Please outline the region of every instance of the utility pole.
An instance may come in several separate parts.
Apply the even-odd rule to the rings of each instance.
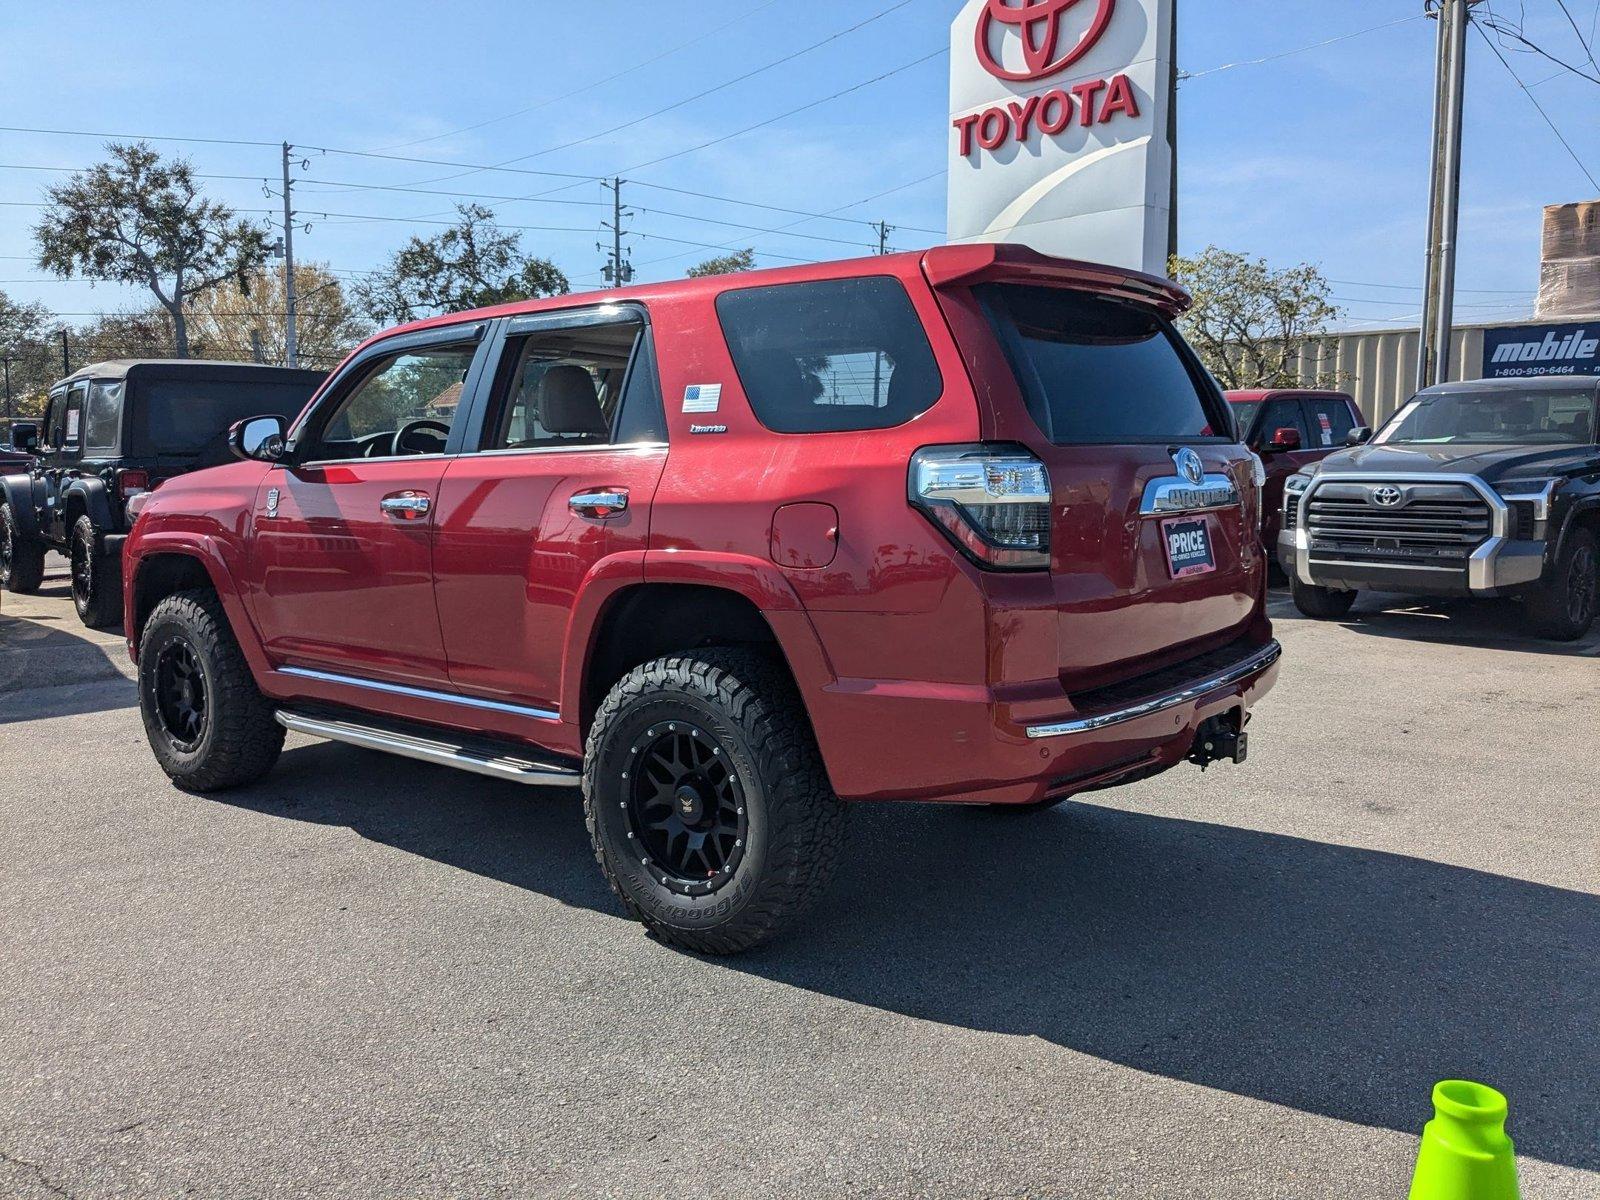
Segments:
[[[1169,83],[1168,124],[1167,134],[1171,156],[1167,258],[1161,275],[1169,273],[1171,260],[1178,254],[1178,215],[1179,211],[1178,172],[1179,163],[1178,114],[1179,93],[1178,48],[1178,0],[1171,0],[1170,52],[1172,63]]]
[[[4,385],[5,407],[7,417],[14,421],[16,415],[11,388],[10,367],[14,357],[7,353],[0,356],[0,362],[3,362],[4,370]]]
[[[605,279],[614,287],[623,287],[633,279],[633,267],[624,255],[623,238],[626,232],[623,225],[624,219],[633,215],[630,210],[624,208],[621,197],[621,189],[626,181],[618,177],[608,181],[602,181],[602,186],[613,193],[613,218],[611,222],[602,222],[602,227],[612,233],[612,245],[609,251],[608,261],[602,272]],[[603,243],[597,243],[597,249],[606,249]]]
[[[60,331],[63,377],[68,376],[72,373],[70,368],[68,331],[64,326]]]
[[[1454,299],[1460,199],[1467,36],[1472,10],[1482,0],[1425,0],[1438,25],[1436,84],[1425,287],[1419,346],[1417,389],[1451,381]]]
[[[878,245],[877,254],[881,256],[888,254],[888,238],[894,227],[883,221],[871,225],[878,235]]]
[[[297,305],[292,237],[294,220],[292,205],[292,180],[290,168],[291,145],[286,140],[282,145],[283,254],[284,258],[286,317],[285,351],[286,365],[290,367],[298,367],[297,332]]]

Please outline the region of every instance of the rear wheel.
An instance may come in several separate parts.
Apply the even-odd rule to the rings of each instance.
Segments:
[[[121,615],[120,563],[118,557],[101,552],[99,535],[90,517],[86,515],[79,518],[74,526],[69,550],[74,605],[81,620],[89,628],[102,629],[119,623]]]
[[[1291,592],[1294,605],[1303,615],[1316,619],[1339,619],[1347,615],[1359,595],[1355,590],[1346,591],[1326,588],[1306,584],[1291,575]]]
[[[15,594],[30,594],[38,590],[43,580],[46,548],[43,544],[22,534],[9,504],[0,503],[0,585]]]
[[[1526,602],[1527,615],[1533,630],[1541,636],[1554,640],[1569,641],[1584,637],[1594,624],[1600,604],[1600,558],[1595,531],[1579,527],[1572,531],[1557,561],[1552,578],[1530,594]]]
[[[141,640],[138,665],[140,706],[147,737],[161,767],[178,786],[198,793],[221,790],[254,782],[270,770],[281,750],[286,730],[274,719],[272,708],[261,695],[214,592],[190,591],[174,594],[159,603],[147,621]]]
[[[602,872],[631,915],[665,941],[702,953],[729,955],[772,939],[812,903],[831,879],[842,843],[845,809],[831,789],[801,703],[787,674],[761,654],[735,649],[710,649],[650,662],[630,672],[614,687],[597,712],[585,753],[584,798],[587,823]]]

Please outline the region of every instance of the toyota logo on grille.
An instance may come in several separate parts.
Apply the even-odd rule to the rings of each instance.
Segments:
[[[1385,486],[1372,489],[1371,498],[1376,505],[1387,507],[1397,507],[1404,501],[1404,493],[1398,488],[1391,486]]]
[[[1063,17],[1081,0],[1024,0],[1018,5],[1002,0],[988,0],[978,19],[976,31],[976,50],[981,66],[998,79],[1017,82],[1035,81],[1057,74],[1077,62],[1095,46],[1104,34],[1114,13],[1116,0],[1096,0],[1098,8],[1087,30],[1076,43],[1058,56],[1062,35]],[[1020,36],[1024,70],[1007,70],[991,42],[995,23],[1016,28]]]

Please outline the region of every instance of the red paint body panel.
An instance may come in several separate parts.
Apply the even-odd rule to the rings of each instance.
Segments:
[[[713,586],[746,597],[764,617],[794,675],[835,789],[846,798],[927,798],[1024,802],[1182,759],[1206,717],[1253,703],[1272,685],[1275,666],[1186,705],[1095,733],[1029,740],[1025,725],[1073,718],[1082,692],[1170,666],[1233,641],[1269,642],[1257,504],[1245,449],[1216,439],[1195,445],[1208,471],[1231,474],[1245,502],[1205,515],[1218,569],[1189,579],[1170,579],[1156,519],[1139,513],[1145,483],[1174,469],[1167,445],[1054,446],[1039,432],[972,287],[1007,280],[1091,290],[1175,314],[1189,302],[1170,282],[1108,267],[1052,260],[1017,247],[961,246],[910,254],[623,289],[603,299],[642,304],[648,312],[671,446],[598,447],[362,462],[323,468],[318,488],[302,487],[306,473],[243,463],[178,479],[152,496],[126,547],[130,636],[135,635],[137,563],[152,553],[187,552],[205,560],[266,694],[284,701],[319,701],[520,740],[565,755],[582,754],[585,671],[610,604],[636,584]],[[755,418],[722,336],[714,302],[727,289],[886,274],[902,282],[928,337],[944,390],[922,414],[896,428],[857,433],[774,434]],[[907,465],[920,447],[983,441],[1021,443],[1048,465],[1052,488],[1051,570],[992,573],[967,560],[907,498]],[[401,332],[595,304],[594,297],[562,297],[418,323]],[[688,386],[719,383],[723,389],[713,433],[694,433],[680,402]],[[399,490],[426,492],[435,502],[425,521],[386,520],[377,502]],[[421,694],[397,696],[284,673],[285,666],[410,685]],[[625,490],[627,512],[604,519],[568,508],[575,492]],[[278,517],[262,526],[267,488],[279,488]],[[467,698],[555,714],[465,707]]]
[[[1344,448],[1342,444],[1329,446],[1305,445],[1294,451],[1275,450],[1267,443],[1274,430],[1264,428],[1258,420],[1254,429],[1240,429],[1241,440],[1259,455],[1266,470],[1266,482],[1261,492],[1262,524],[1262,542],[1267,547],[1275,547],[1281,527],[1285,483],[1290,476]],[[1345,393],[1313,389],[1243,389],[1224,393],[1230,404],[1258,403],[1264,405],[1259,416],[1265,417],[1265,403],[1272,400],[1327,399],[1346,404],[1356,425],[1364,424],[1365,420],[1354,398]]]

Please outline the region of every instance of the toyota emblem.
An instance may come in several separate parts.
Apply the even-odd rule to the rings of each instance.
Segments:
[[[1190,448],[1183,448],[1173,454],[1173,460],[1178,473],[1191,484],[1198,487],[1204,484],[1204,466],[1198,454]]]
[[[1385,486],[1372,489],[1371,498],[1376,505],[1387,507],[1399,506],[1404,500],[1404,494],[1399,488],[1391,486]]]
[[[1018,5],[1003,0],[988,0],[976,24],[976,52],[981,65],[996,78],[1016,82],[1036,81],[1058,74],[1084,57],[1102,38],[1114,13],[1116,0],[1094,0],[1099,6],[1087,30],[1076,42],[1058,56],[1063,38],[1063,17],[1083,0],[1022,0]],[[1004,66],[992,42],[995,24],[1016,28],[1020,38],[1024,70],[1010,70]]]

